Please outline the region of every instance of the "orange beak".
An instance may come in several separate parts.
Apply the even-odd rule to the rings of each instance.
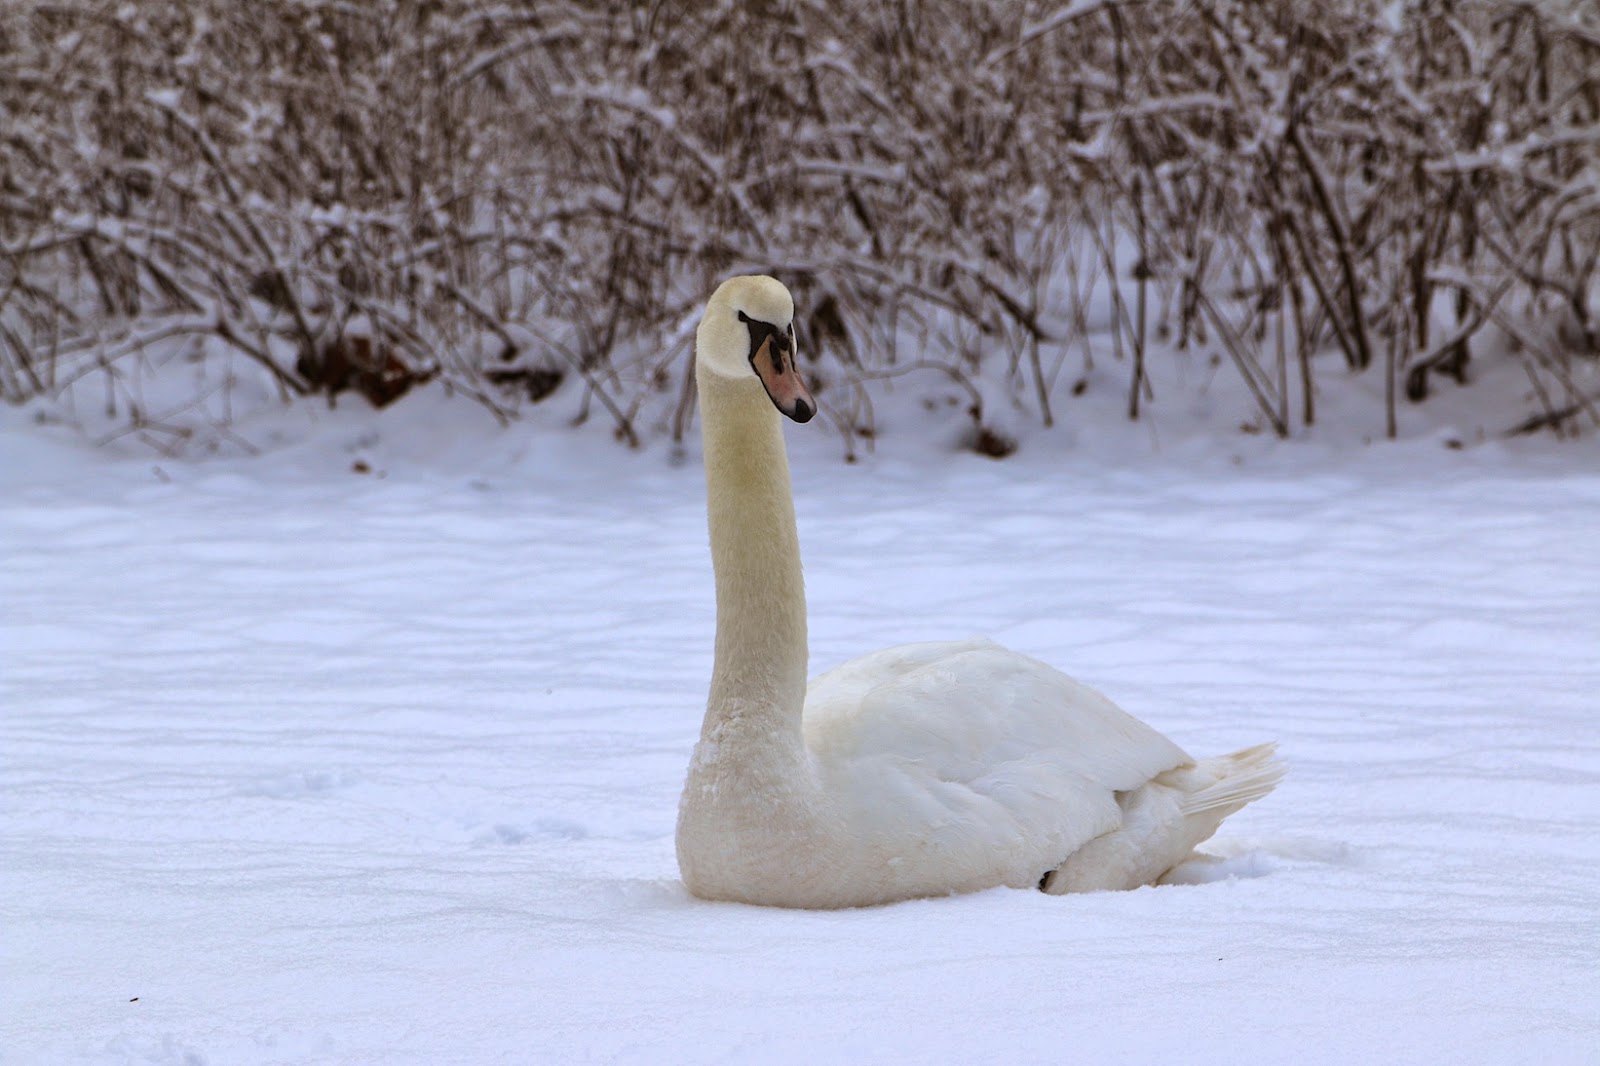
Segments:
[[[799,374],[795,359],[796,352],[786,336],[781,348],[777,342],[780,335],[774,333],[766,336],[750,357],[750,361],[771,400],[781,413],[799,423],[807,423],[814,415],[818,407]]]

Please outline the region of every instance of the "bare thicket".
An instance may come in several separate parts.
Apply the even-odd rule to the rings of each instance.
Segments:
[[[714,280],[734,270],[775,271],[795,288],[818,397],[847,438],[871,434],[874,381],[931,372],[968,397],[979,447],[1004,448],[983,426],[991,389],[1028,401],[1048,424],[1052,391],[1068,359],[1087,360],[1090,302],[1110,295],[1112,351],[1127,369],[1130,416],[1148,400],[1147,366],[1176,347],[1221,352],[1244,376],[1265,423],[1281,433],[1316,418],[1314,374],[1342,366],[1385,376],[1390,429],[1398,403],[1424,401],[1440,374],[1466,380],[1484,330],[1512,340],[1541,406],[1522,427],[1571,432],[1600,420],[1573,367],[1600,350],[1600,19],[1580,2],[1299,0],[805,1],[700,5],[491,0],[14,2],[0,11],[0,389],[9,401],[52,395],[98,423],[173,447],[198,430],[224,435],[237,404],[357,390],[379,404],[436,377],[506,417],[571,379],[622,439],[684,431],[692,412],[687,361],[695,314]],[[151,382],[177,375],[188,383],[176,404]]]

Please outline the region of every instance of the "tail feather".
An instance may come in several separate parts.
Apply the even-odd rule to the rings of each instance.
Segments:
[[[1217,776],[1214,783],[1186,797],[1181,807],[1185,815],[1226,808],[1236,810],[1272,791],[1285,775],[1286,767],[1275,758],[1277,743],[1264,743],[1228,755],[1206,760],[1199,764],[1200,768],[1213,770]]]

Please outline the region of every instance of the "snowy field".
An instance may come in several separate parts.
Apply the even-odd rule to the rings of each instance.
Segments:
[[[906,449],[847,467],[826,429],[789,427],[810,598],[813,669],[892,642],[985,634],[1082,677],[1199,756],[1278,738],[1291,771],[1278,792],[1236,816],[1170,886],[1073,898],[1005,890],[840,913],[795,913],[693,901],[676,878],[674,812],[709,678],[712,595],[698,454],[628,453],[576,431],[487,428],[459,402],[421,396],[380,417],[344,409],[262,457],[189,461],[93,451],[9,411],[1,424],[0,811],[0,1062],[256,1063],[1600,1063],[1600,449],[1544,440],[1450,448],[1426,432],[1402,444],[1330,448],[1240,435],[1130,448],[1064,425],[1004,462]]]

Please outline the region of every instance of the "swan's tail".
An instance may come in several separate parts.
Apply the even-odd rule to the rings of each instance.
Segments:
[[[1197,769],[1215,776],[1214,783],[1185,797],[1181,810],[1186,815],[1217,810],[1225,811],[1218,820],[1271,792],[1285,775],[1286,767],[1275,758],[1277,743],[1264,743],[1227,755],[1205,760],[1198,764]]]
[[[1285,768],[1275,757],[1276,744],[1267,743],[1179,768],[1154,778],[1147,786],[1117,796],[1125,817],[1123,826],[1088,842],[1039,883],[1042,891],[1055,894],[1135,887],[1155,882],[1214,833],[1226,817],[1270,792],[1284,776]]]

